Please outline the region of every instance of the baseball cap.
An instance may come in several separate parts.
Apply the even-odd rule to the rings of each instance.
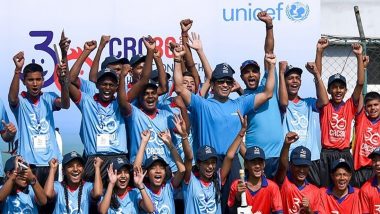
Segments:
[[[109,76],[117,80],[115,81],[118,81],[118,76],[114,70],[107,68],[100,70],[97,74],[97,81],[101,78],[105,76]]]
[[[156,154],[155,154],[151,156],[147,159],[146,159],[144,167],[145,167],[145,169],[151,168],[149,167],[152,165],[154,164],[152,163],[158,162],[158,161],[162,163],[165,167],[168,166],[168,165],[165,160]]]
[[[145,61],[146,56],[141,54],[136,54],[138,55],[134,55],[131,59],[130,61],[130,65],[133,67],[137,65],[139,63],[143,61]]]
[[[75,159],[78,159],[83,165],[85,161],[84,160],[80,154],[75,151],[71,151],[73,152],[68,153],[63,156],[62,165],[65,165]]]
[[[262,148],[261,150],[261,148],[257,146],[255,146],[247,148],[244,159],[247,160],[253,160],[258,158],[261,159],[265,160],[265,154],[263,150]]]
[[[292,65],[288,65],[285,71],[284,76],[287,76],[291,74],[292,73],[296,73],[300,75],[301,76],[303,71],[302,69],[297,67],[293,67]]]
[[[377,147],[376,149],[372,151],[372,153],[367,157],[371,159],[372,158],[376,155],[379,155],[380,157],[380,147]]]
[[[121,58],[119,59],[114,56],[109,56],[107,57],[106,57],[104,61],[103,61],[101,65],[101,69],[105,69],[108,65],[113,64],[129,64],[129,60],[126,58]]]
[[[116,158],[112,161],[113,165],[113,169],[116,170],[120,170],[121,168],[126,166],[127,167],[131,168],[131,165],[128,159],[127,158],[123,158],[119,157],[117,158]]]
[[[338,168],[345,167],[351,172],[352,170],[351,165],[347,160],[343,158],[340,158],[336,160],[332,163],[331,173],[335,172]]]
[[[251,65],[254,67],[255,71],[261,72],[260,71],[260,67],[258,63],[254,60],[248,60],[244,61],[240,67],[240,70],[243,71],[246,66]]]
[[[233,78],[233,75],[235,72],[229,64],[225,63],[217,64],[212,74],[212,78],[213,80],[217,79],[226,78],[224,77]]]
[[[196,156],[197,160],[201,161],[205,161],[211,158],[217,158],[217,154],[215,149],[213,147],[206,145],[205,145],[201,147],[197,150]]]
[[[150,79],[155,80],[153,79],[158,79],[159,76],[158,69],[154,69],[156,70],[152,70],[150,77]],[[166,75],[167,79],[170,79],[171,75],[170,74],[166,72]]]
[[[290,160],[292,164],[297,166],[302,165],[306,165],[310,166],[312,162],[311,161],[311,153],[309,149],[303,146],[299,146],[295,148],[294,148],[290,156]]]
[[[335,74],[329,77],[328,82],[328,86],[329,88],[331,84],[336,81],[340,81],[344,83],[345,86],[346,84],[346,78],[342,75],[338,73],[336,74]]]
[[[13,156],[7,160],[4,167],[4,171],[6,174],[6,172],[14,170],[15,166],[15,162],[16,156]]]

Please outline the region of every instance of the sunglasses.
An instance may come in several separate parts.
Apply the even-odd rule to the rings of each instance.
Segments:
[[[222,84],[227,83],[227,85],[233,85],[234,84],[234,80],[230,79],[218,79],[214,81],[218,84]]]

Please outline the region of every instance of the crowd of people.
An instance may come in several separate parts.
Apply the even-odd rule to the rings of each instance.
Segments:
[[[380,94],[376,92],[363,93],[365,69],[369,62],[360,44],[352,44],[352,50],[357,60],[357,79],[352,94],[347,97],[347,80],[340,72],[329,77],[326,87],[322,80],[322,56],[329,43],[325,37],[317,41],[315,62],[306,62],[305,68],[293,67],[286,61],[280,61],[277,72],[272,17],[264,11],[257,16],[265,25],[264,59],[263,66],[251,58],[241,63],[239,75],[245,86],[244,90],[234,78],[235,70],[227,63],[217,64],[213,70],[203,50],[202,41],[197,33],[189,33],[193,23],[189,18],[181,21],[181,44],[170,43],[174,67],[173,75],[166,72],[155,41],[151,36],[143,37],[146,55],[135,55],[130,59],[108,56],[100,63],[102,52],[111,36],[102,36],[98,47],[96,40],[85,42],[83,52],[71,67],[68,66],[67,54],[71,41],[62,32],[60,44],[62,58],[56,69],[61,94],[43,91],[44,69],[37,63],[25,64],[24,52],[18,52],[13,59],[15,68],[8,96],[9,106],[16,119],[16,125],[9,121],[4,105],[0,99],[1,138],[7,142],[18,141],[16,154],[6,161],[1,171],[0,212],[7,213],[196,213],[237,213],[242,207],[255,213],[380,213],[380,121]],[[82,155],[75,151],[62,155],[57,143],[53,112],[70,108],[73,102],[82,114],[79,136],[84,148]],[[316,98],[300,98],[299,91],[305,69],[314,77]],[[97,48],[88,80],[78,77],[86,58]],[[205,82],[201,82],[191,51],[196,51],[204,69]],[[63,180],[58,182],[58,171],[61,163]],[[231,99],[230,93],[239,93],[239,98]],[[126,83],[126,75],[132,75],[132,82]],[[20,93],[20,81],[27,90]]]

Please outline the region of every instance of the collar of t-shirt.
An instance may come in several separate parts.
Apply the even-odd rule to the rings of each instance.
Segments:
[[[104,102],[99,98],[99,93],[96,93],[93,97],[93,98],[95,101],[100,103],[103,107],[107,107],[115,98],[113,97],[110,101]]]
[[[121,199],[122,199],[133,189],[131,187],[127,187],[125,191],[123,193],[119,194],[116,195]]]
[[[161,189],[163,189],[166,184],[165,180],[161,185],[161,187],[156,191],[155,192],[152,188],[151,190],[151,186],[149,182],[148,182],[145,184],[154,194],[159,195],[161,191]]]
[[[290,100],[294,103],[297,103],[302,99],[298,96],[292,100]]]
[[[145,113],[143,114],[146,114],[150,119],[154,119],[159,112],[157,108],[156,109],[154,113],[150,114],[148,114],[145,110],[144,112],[143,108],[140,108],[141,111]]]
[[[75,192],[79,187],[80,186],[79,184],[76,188],[75,186],[74,188],[66,184],[67,189],[71,192]],[[82,185],[86,184],[85,183],[85,181],[81,181],[83,182]]]
[[[207,187],[210,185],[211,185],[212,181],[209,182],[202,179],[199,173],[200,172],[194,172],[194,176],[197,177],[202,184]]]
[[[31,101],[33,104],[37,104],[39,101],[40,97],[42,94],[42,92],[40,92],[40,95],[36,97],[33,97],[29,95],[28,94],[26,91],[22,91],[21,94],[22,97],[27,99]]]
[[[346,199],[348,195],[354,193],[355,190],[354,189],[351,185],[348,185],[348,194],[347,194],[341,198],[338,198],[334,195],[333,194],[333,185],[332,185],[326,189],[328,190],[326,191],[328,195],[332,195],[337,199],[339,203],[341,203]]]
[[[254,191],[249,188],[247,188],[249,191],[251,195],[255,195],[261,188],[266,187],[268,186],[268,182],[266,177],[263,175],[261,177],[261,186],[258,190]],[[247,179],[244,180],[247,182]]]
[[[377,177],[373,177],[373,179],[371,183],[372,186],[377,188],[378,192],[379,194],[380,192],[380,188],[378,186],[378,181]]]
[[[345,102],[343,101],[336,106],[333,104],[332,100],[330,100],[330,104],[331,103],[334,110],[337,111],[343,106],[344,106]]]
[[[306,178],[304,181],[304,183],[300,186],[298,186],[295,184],[294,179],[290,172],[291,171],[288,171],[287,176],[288,180],[297,186],[297,188],[300,190],[304,189],[309,183]]]

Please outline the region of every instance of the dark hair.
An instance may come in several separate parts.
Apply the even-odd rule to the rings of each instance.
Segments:
[[[183,74],[183,76],[187,76],[191,77],[195,79],[191,72],[187,71],[186,70]]]
[[[23,77],[25,78],[28,73],[36,72],[40,72],[43,76],[43,69],[41,65],[35,63],[31,63],[27,65],[26,65],[23,70]]]
[[[215,170],[211,179],[212,182],[215,190],[215,199],[216,203],[220,203],[221,199],[221,188],[219,184],[220,183],[218,175],[216,170]],[[199,168],[196,164],[194,167],[194,171],[197,172],[199,172]],[[203,162],[198,160],[197,162]]]
[[[66,177],[62,183],[61,183],[64,189],[64,193],[66,205],[66,209],[69,214],[70,212],[70,211],[68,199],[68,189],[65,179],[66,181]],[[77,213],[80,213],[80,208],[82,195],[83,185],[83,183],[81,179],[80,183],[78,195],[78,209]]]
[[[117,198],[117,196],[114,190],[115,188],[115,187],[117,188],[118,187],[114,186],[114,188],[113,188],[111,197],[110,206],[113,209],[118,209],[120,207],[120,203]],[[127,187],[133,187],[133,183],[132,185],[131,180],[133,180],[133,172],[132,174],[131,169],[130,167],[126,167],[128,168],[128,172],[130,176],[129,175],[129,179]],[[108,184],[109,182],[109,177],[108,179]],[[118,171],[119,173],[119,170]]]
[[[365,104],[370,101],[375,100],[379,100],[380,102],[380,94],[378,92],[370,91],[372,92],[368,92],[365,96],[364,100],[364,104]]]

